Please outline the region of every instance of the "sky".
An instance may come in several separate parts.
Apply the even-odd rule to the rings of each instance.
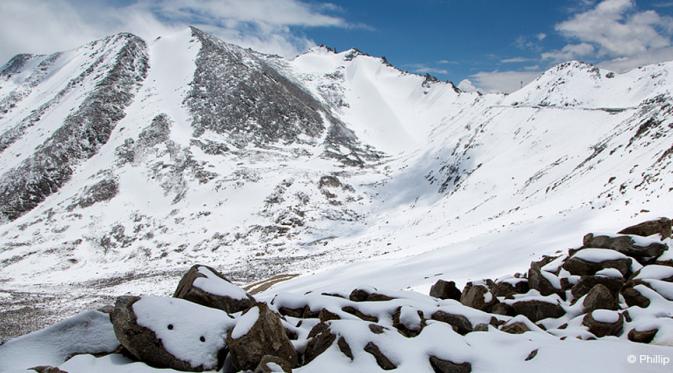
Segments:
[[[315,45],[324,44],[339,50],[357,48],[372,55],[383,56],[400,69],[420,74],[429,73],[440,79],[458,83],[466,79],[482,91],[510,92],[529,82],[545,70],[558,63],[573,59],[589,62],[614,71],[623,72],[644,64],[673,60],[673,0],[416,0],[412,1],[392,0],[129,0],[0,0],[0,65],[17,53],[48,53],[72,48],[116,32],[129,31],[149,40],[194,25],[227,41],[269,53],[292,57]]]

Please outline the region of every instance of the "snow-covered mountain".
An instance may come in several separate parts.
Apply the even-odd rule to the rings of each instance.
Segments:
[[[341,52],[318,46],[291,60],[242,49],[193,28],[148,42],[129,34],[117,34],[70,51],[47,55],[18,55],[1,68],[0,77],[0,297],[8,316],[40,307],[69,311],[127,292],[169,293],[178,276],[194,263],[208,263],[244,284],[281,274],[302,275],[273,289],[312,290],[339,284],[384,286],[388,288],[425,290],[445,273],[458,282],[520,271],[535,257],[577,244],[577,231],[615,230],[646,218],[669,215],[673,200],[673,63],[646,66],[621,75],[576,61],[558,65],[515,93],[504,95],[462,91],[449,82],[403,72],[382,59],[354,49]]]

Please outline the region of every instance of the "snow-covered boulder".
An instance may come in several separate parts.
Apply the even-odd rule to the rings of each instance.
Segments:
[[[233,284],[221,274],[213,268],[203,265],[194,265],[181,279],[174,293],[174,297],[183,299],[206,306],[223,310],[229,313],[234,313],[247,310],[255,304],[255,299],[239,287]]]
[[[453,299],[459,301],[461,296],[461,292],[456,286],[455,281],[446,281],[440,279],[431,287],[429,295],[441,299]]]
[[[260,362],[258,366],[254,371],[254,373],[292,373],[292,367],[289,362],[281,358],[274,356],[269,355],[265,355]]]
[[[96,311],[85,311],[73,317],[60,322],[49,327],[17,338],[11,339],[0,346],[0,372],[24,371],[32,367],[42,366],[46,367],[59,365],[74,355],[83,354],[97,354],[110,353],[120,347],[107,314]]]
[[[125,296],[117,299],[114,310],[110,316],[116,336],[124,347],[138,359],[152,366],[171,368],[186,371],[196,371],[211,370],[222,366],[226,355],[226,334],[235,326],[235,320],[223,311],[199,305],[182,299],[154,296],[135,297]]]
[[[599,248],[586,248],[578,251],[563,263],[563,268],[572,274],[581,276],[588,275],[592,275],[601,270],[608,268],[612,268],[616,269],[624,276],[628,275],[632,268],[633,259],[615,250]]]
[[[278,314],[269,309],[265,303],[259,303],[251,308],[238,319],[236,325],[228,334],[226,339],[233,367],[238,370],[254,370],[265,355],[277,356],[290,363],[293,368],[298,361],[296,352],[286,333]]]
[[[597,337],[602,337],[610,335],[619,335],[622,330],[624,322],[624,318],[622,314],[616,311],[599,309],[585,315],[582,321],[582,324],[587,327],[589,331]]]
[[[618,308],[618,301],[613,295],[611,291],[605,286],[601,284],[596,284],[587,294],[582,303],[584,312],[591,312],[598,309],[605,309],[614,310]]]
[[[460,301],[463,305],[480,310],[488,311],[497,301],[496,297],[491,292],[486,283],[482,282],[468,282],[463,291]]]
[[[586,248],[601,248],[614,250],[635,258],[641,258],[658,257],[668,249],[667,245],[655,239],[650,239],[637,236],[621,235],[606,235],[589,233],[583,237],[583,246]]]

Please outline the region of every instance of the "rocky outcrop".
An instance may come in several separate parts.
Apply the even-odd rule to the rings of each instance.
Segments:
[[[489,288],[486,284],[469,282],[466,285],[462,293],[460,301],[462,304],[479,310],[485,311],[489,309],[497,302],[496,298],[491,292]]]
[[[638,244],[632,237],[626,236],[618,236],[596,235],[590,233],[584,236],[583,243],[584,247],[589,248],[603,248],[613,250],[635,258],[641,258],[658,257],[668,248],[665,244],[657,242],[653,242],[646,244]]]
[[[672,225],[671,219],[664,217],[657,219],[644,222],[628,227],[618,232],[620,234],[629,234],[647,237],[652,235],[659,234],[661,239],[665,239],[671,237]]]
[[[461,297],[462,293],[456,286],[455,281],[445,281],[440,279],[431,287],[429,295],[441,299],[451,299],[459,301]]]
[[[585,313],[589,313],[595,310],[599,309],[603,309],[616,310],[618,307],[618,300],[614,296],[612,292],[605,286],[601,284],[596,284],[587,294],[583,301],[582,305]]]
[[[624,322],[623,316],[615,311],[597,310],[590,313],[586,314],[581,323],[586,326],[591,333],[598,337],[602,337],[610,335],[619,335],[622,330]]]

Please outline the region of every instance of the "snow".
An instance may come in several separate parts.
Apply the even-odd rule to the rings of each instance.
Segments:
[[[259,317],[259,307],[253,307],[247,311],[238,319],[236,324],[231,334],[231,338],[236,339],[240,338],[246,335],[254,325],[257,321]]]
[[[193,285],[196,287],[201,289],[210,294],[228,297],[232,299],[241,300],[247,298],[247,293],[239,287],[223,279],[216,275],[206,267],[201,266],[197,268],[199,272],[207,277],[197,277],[194,281]]]
[[[403,306],[400,310],[400,323],[402,324],[410,330],[420,330],[422,321],[416,309],[412,307],[407,306]]]
[[[93,353],[110,352],[116,349],[119,345],[110,322],[108,315],[97,311],[85,311],[73,317],[60,322],[49,327],[8,341],[0,346],[0,372],[22,372],[33,366],[44,365],[57,366],[76,353]]]
[[[617,251],[609,249],[586,248],[577,252],[572,258],[580,259],[588,262],[597,263],[601,263],[607,261],[623,259],[628,259],[629,257]]]
[[[651,264],[653,265],[647,265],[640,269],[639,273],[633,279],[650,279],[661,280],[669,278],[673,278],[673,267],[661,265]]]
[[[194,367],[202,366],[207,369],[213,369],[218,363],[218,351],[224,347],[227,332],[233,327],[235,322],[229,315],[222,311],[206,307],[180,299],[156,296],[145,296],[133,304],[133,309],[137,317],[137,323],[153,331],[162,342],[163,347],[176,358],[188,362]]]
[[[600,270],[596,272],[595,276],[602,276],[610,278],[623,278],[623,277],[622,273],[618,270],[614,268],[606,268]]]
[[[601,309],[592,312],[591,316],[595,321],[603,323],[616,323],[619,319],[619,313],[616,311]]]

